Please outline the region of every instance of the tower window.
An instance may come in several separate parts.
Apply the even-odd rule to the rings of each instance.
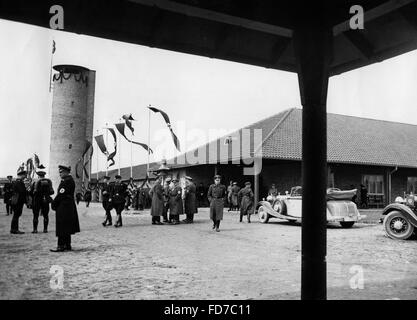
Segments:
[[[71,106],[74,106],[74,101],[71,101]]]
[[[69,144],[69,149],[72,149],[72,144]]]
[[[70,123],[70,128],[73,128],[73,123]]]

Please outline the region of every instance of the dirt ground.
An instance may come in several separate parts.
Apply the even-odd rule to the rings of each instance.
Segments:
[[[0,299],[234,299],[300,299],[301,226],[272,220],[267,224],[260,224],[256,215],[251,218],[254,223],[240,222],[237,212],[226,213],[219,234],[212,230],[207,209],[200,209],[193,224],[151,226],[149,212],[134,213],[128,212],[123,215],[124,226],[118,229],[101,225],[105,213],[97,203],[87,209],[82,202],[79,207],[81,232],[73,236],[73,252],[53,253],[48,250],[56,246],[54,211],[50,215],[50,233],[31,234],[32,212],[26,208],[19,222],[25,235],[13,235],[9,234],[11,216],[6,216],[4,204],[0,208]],[[342,229],[337,225],[328,227],[328,248],[327,253],[328,299],[417,299],[417,240],[397,241],[385,237],[381,224],[358,224],[350,229]],[[50,272],[52,265],[63,269],[63,288],[54,288],[54,278]]]

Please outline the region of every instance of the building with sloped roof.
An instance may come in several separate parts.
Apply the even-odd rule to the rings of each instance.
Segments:
[[[327,113],[328,165],[328,186],[343,189],[359,188],[362,183],[368,190],[370,205],[381,206],[393,201],[396,196],[417,191],[417,126],[415,125]],[[192,176],[197,183],[210,184],[215,173],[223,176],[223,183],[228,184],[230,180],[237,181],[241,186],[246,181],[256,182],[253,176],[244,176],[244,170],[253,166],[256,159],[261,159],[258,183],[259,198],[265,197],[271,184],[274,183],[281,195],[290,190],[292,186],[301,185],[302,135],[302,109],[292,108],[248,126],[167,161],[171,169],[169,174],[179,177],[187,175]],[[146,177],[146,164],[133,167],[133,176],[136,181],[143,181]],[[126,178],[130,177],[130,167],[121,169],[121,174]],[[160,163],[152,163],[149,167],[153,170],[159,167]],[[111,177],[117,174],[117,170],[108,172]],[[244,142],[244,136],[248,137],[249,144]],[[250,148],[243,148],[246,144]]]

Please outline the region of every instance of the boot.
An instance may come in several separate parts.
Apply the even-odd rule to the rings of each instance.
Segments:
[[[49,220],[48,218],[44,218],[44,226],[43,233],[48,233],[48,226]]]
[[[33,222],[33,230],[32,232],[33,234],[37,233],[38,220],[36,219],[34,219]]]

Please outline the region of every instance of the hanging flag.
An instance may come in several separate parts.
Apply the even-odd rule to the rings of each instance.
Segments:
[[[23,161],[22,164],[18,167],[17,172],[17,173],[21,171],[25,170],[25,164]]]
[[[110,132],[112,135],[114,139],[114,151],[110,154],[108,155],[107,160],[113,162],[108,166],[110,167],[114,165],[115,163],[114,158],[117,152],[117,139],[115,131],[113,128],[107,128]]]
[[[85,170],[84,158],[91,146],[91,144],[87,139],[85,142],[85,147],[82,155],[78,160],[75,167],[76,177],[76,178],[80,178],[79,174],[78,173],[78,167],[81,162],[82,162],[83,166],[83,169],[86,176],[89,179],[88,173],[86,169]]]
[[[54,54],[56,50],[56,44],[54,40],[53,39],[52,46],[52,54]]]
[[[118,123],[114,125],[116,126],[116,128],[120,133],[127,141],[140,146],[151,153],[153,153],[152,149],[147,145],[146,144],[134,141],[128,139],[125,134],[125,123]]]
[[[173,131],[172,127],[171,126],[170,120],[167,114],[163,111],[154,107],[147,107],[151,110],[156,113],[160,113],[164,119],[171,133],[171,135],[173,139],[173,141],[178,151],[182,151],[180,149],[180,142],[179,140]]]
[[[40,160],[36,153],[34,155],[34,162],[35,168],[38,168],[40,164]]]
[[[132,133],[133,136],[134,134],[134,129],[132,125],[132,119],[134,122],[133,116],[132,118],[132,114],[126,114],[121,117],[125,120],[125,122],[126,124],[131,131]]]
[[[108,152],[105,145],[103,135],[97,135],[99,136],[95,136],[95,141],[96,139],[97,144],[101,151],[104,155],[108,156]]]
[[[26,162],[26,167],[27,175],[30,177],[32,174],[34,167],[33,163],[33,159],[31,158],[29,158]]]

